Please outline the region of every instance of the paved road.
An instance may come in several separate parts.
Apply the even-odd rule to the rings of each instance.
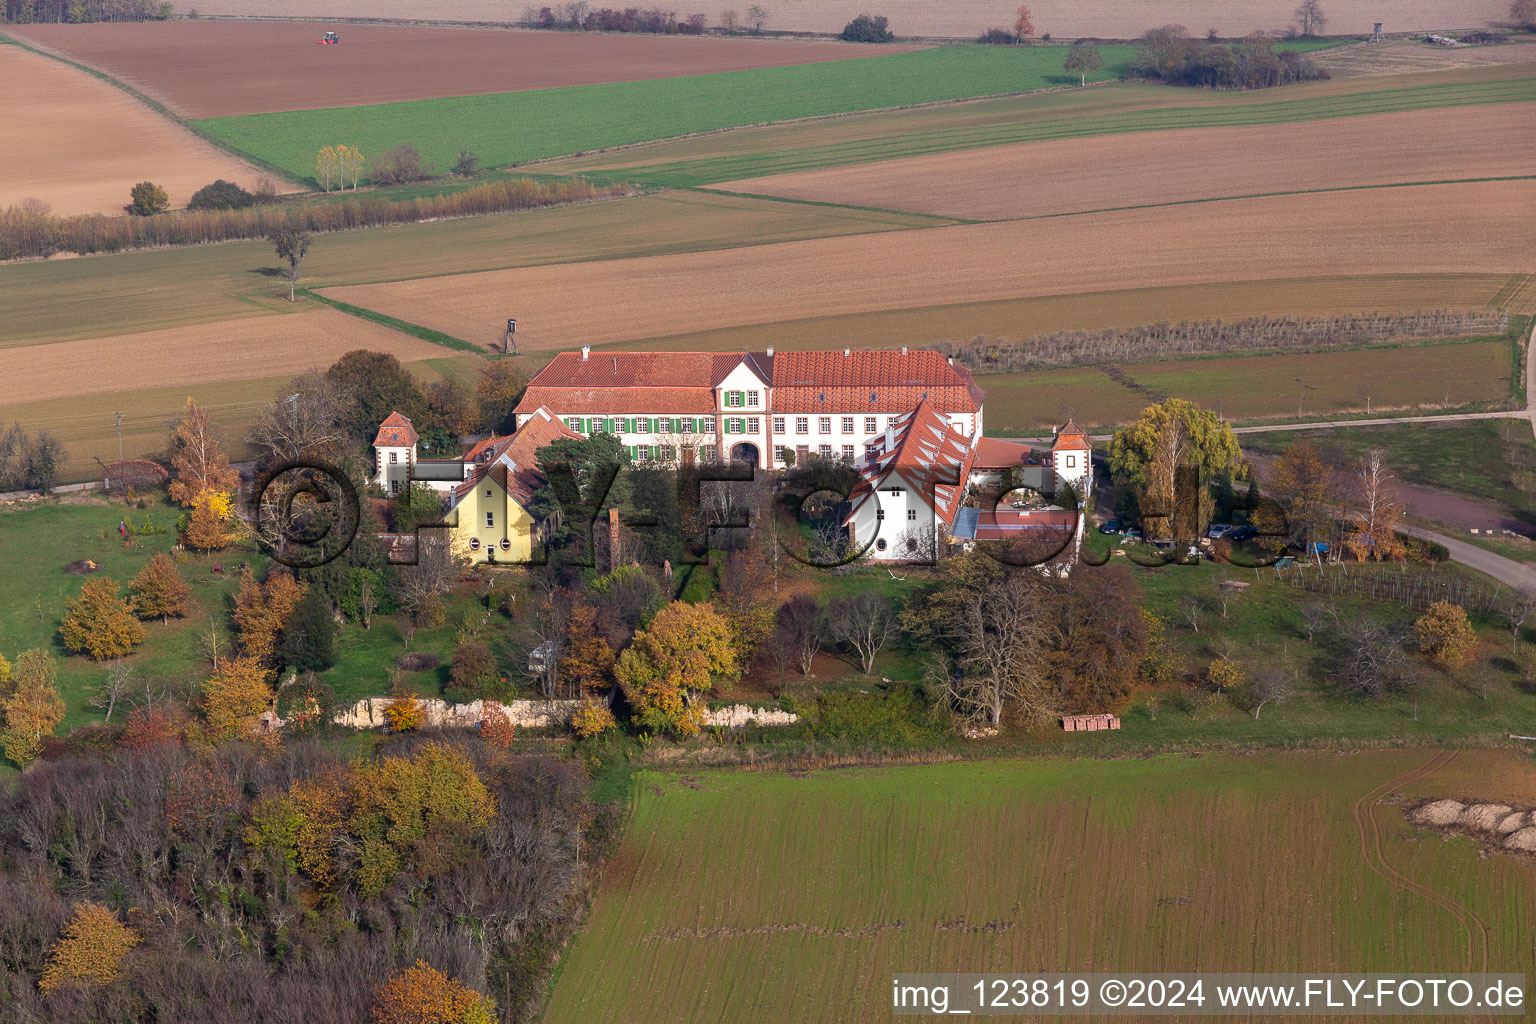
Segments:
[[[1405,525],[1399,529],[1404,533],[1441,544],[1447,549],[1452,560],[1482,572],[1511,587],[1536,593],[1536,568],[1510,559],[1461,540],[1417,527]]]

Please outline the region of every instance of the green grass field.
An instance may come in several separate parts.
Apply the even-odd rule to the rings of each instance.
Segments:
[[[409,102],[197,120],[195,127],[229,145],[284,169],[300,180],[313,179],[316,151],[342,137],[371,155],[405,142],[416,145],[432,166],[447,168],[462,146],[477,154],[486,166],[497,166],[705,131],[798,118],[1032,90],[1074,83],[1078,78],[1062,70],[1067,48],[949,46],[857,59],[674,78]],[[1103,47],[1104,67],[1092,77],[1102,81],[1120,76],[1134,49],[1128,46]]]
[[[740,1021],[844,1024],[889,1019],[890,975],[906,971],[1338,971],[1481,970],[1481,933],[1469,966],[1467,931],[1445,910],[1388,883],[1362,851],[1352,805],[1369,790],[1426,762],[1426,752],[1132,758],[972,762],[810,773],[645,773],[638,777],[632,818],[584,927],[563,959],[544,1018],[548,1024],[597,1020],[648,1022]],[[1472,841],[1416,837],[1394,806],[1374,809],[1389,866],[1467,906],[1489,924],[1488,970],[1529,972],[1533,969],[1532,864],[1506,855],[1482,859]],[[1531,792],[1531,764],[1513,755],[1462,753],[1446,772],[1404,789],[1434,795],[1480,777],[1483,796]]]
[[[1303,84],[1253,92],[1204,92],[1133,83],[984,100],[949,107],[875,112],[828,121],[749,128],[713,136],[662,141],[624,151],[572,157],[543,164],[539,170],[555,173],[577,173],[599,180],[629,181],[664,187],[690,187],[780,173],[1032,141],[1145,131],[1272,124],[1432,108],[1536,100],[1536,75],[1529,65],[1510,65],[1491,78],[1484,68],[1425,84],[1395,85],[1378,77]]]

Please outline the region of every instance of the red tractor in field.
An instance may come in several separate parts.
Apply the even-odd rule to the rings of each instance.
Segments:
[[[321,39],[317,41],[318,45],[326,46],[339,45],[340,41],[339,35],[334,31],[327,31]]]

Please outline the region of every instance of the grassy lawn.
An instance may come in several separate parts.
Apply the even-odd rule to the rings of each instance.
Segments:
[[[1023,47],[950,46],[858,59],[672,78],[362,106],[205,119],[194,122],[197,128],[239,150],[281,167],[300,180],[313,179],[315,152],[343,134],[366,153],[379,153],[403,142],[415,145],[433,167],[449,167],[461,146],[475,153],[490,167],[719,129],[798,118],[1032,90],[1077,81],[1062,69],[1068,50],[1061,46]],[[1104,67],[1090,77],[1102,80],[1119,77],[1134,49],[1129,46],[1103,47]]]
[[[632,818],[582,931],[565,955],[543,1020],[657,1022],[740,1020],[805,1024],[885,1021],[890,1017],[890,974],[907,971],[1174,971],[1196,961],[1207,971],[1408,971],[1429,963],[1460,971],[1469,968],[1467,933],[1441,906],[1388,883],[1362,852],[1352,804],[1373,788],[1425,763],[1424,751],[1098,759],[973,762],[812,772],[647,772],[638,777]],[[1489,970],[1535,970],[1529,865],[1509,855],[1480,858],[1477,844],[1415,832],[1392,805],[1372,811],[1389,866],[1471,908],[1489,924]],[[1402,788],[1406,795],[1464,795],[1531,800],[1530,761],[1510,753],[1464,752],[1441,772]]]
[[[1415,424],[1308,431],[1304,435],[1286,432],[1245,435],[1240,441],[1245,448],[1276,454],[1303,436],[1317,444],[1329,458],[1343,463],[1374,447],[1384,451],[1393,470],[1404,480],[1494,502],[1516,514],[1530,516],[1536,511],[1536,443],[1528,424],[1518,419],[1438,424]]]
[[[46,648],[58,658],[60,691],[69,709],[60,733],[102,718],[88,702],[107,674],[106,666],[67,652],[58,641],[57,630],[68,600],[77,596],[86,577],[65,574],[62,566],[86,558],[103,566],[95,578],[107,575],[118,582],[125,597],[128,582],[155,553],[171,551],[180,507],[158,502],[143,510],[115,501],[72,498],[67,501],[0,510],[0,564],[5,565],[9,599],[0,605],[0,651],[12,662],[20,651],[36,647]],[[387,694],[395,660],[406,651],[435,653],[441,660],[439,667],[403,675],[406,682],[427,697],[437,697],[448,678],[448,662],[465,617],[479,618],[484,604],[468,591],[452,594],[446,605],[447,619],[441,627],[416,630],[407,649],[400,632],[400,620],[392,616],[376,615],[371,631],[351,622],[341,627],[336,640],[337,664],[321,676],[343,707],[360,698]],[[177,563],[182,579],[190,585],[194,611],[168,624],[145,622],[146,640],[125,660],[145,675],[199,685],[210,669],[197,644],[212,618],[227,636],[240,563],[248,560],[259,572],[266,559],[249,547],[238,547],[210,556],[189,555]],[[117,523],[127,514],[140,527],[147,517],[168,532],[136,538],[132,547],[124,547],[116,535]],[[128,710],[120,705],[115,720],[121,722]],[[223,574],[209,572],[214,563],[225,566]]]
[[[1536,79],[1528,66],[1512,65],[1490,75],[1485,69],[1436,77],[1433,83],[1393,87],[1377,77],[1304,84],[1252,92],[1208,92],[1130,83],[980,101],[948,107],[908,111],[882,111],[831,121],[748,128],[715,136],[664,141],[626,151],[575,156],[547,163],[540,170],[671,187],[690,187],[780,173],[1024,142],[1131,132],[1280,123],[1440,107],[1536,100]]]
[[[88,706],[89,699],[106,677],[106,666],[64,651],[56,632],[68,600],[77,596],[84,581],[92,577],[65,574],[62,567],[77,560],[90,559],[103,567],[94,577],[108,576],[120,583],[120,596],[127,596],[128,582],[155,553],[171,551],[180,508],[160,502],[143,511],[118,501],[71,501],[67,503],[42,503],[0,512],[0,563],[6,567],[8,599],[0,605],[0,651],[13,661],[20,651],[41,646],[58,658],[60,690],[69,710],[60,732],[100,719],[103,713]],[[145,674],[172,679],[200,680],[207,666],[197,648],[197,633],[206,630],[210,616],[226,631],[239,576],[234,569],[244,560],[256,565],[263,560],[251,551],[231,551],[212,556],[190,556],[178,565],[182,579],[190,586],[194,612],[165,626],[157,621],[145,622],[146,641],[126,660]],[[118,522],[130,513],[137,528],[147,518],[168,532],[136,538],[132,547],[124,547],[116,532]],[[223,574],[209,572],[215,563],[226,566]]]

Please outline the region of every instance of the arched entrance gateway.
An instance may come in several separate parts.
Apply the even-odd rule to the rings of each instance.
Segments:
[[[757,466],[759,460],[759,448],[754,444],[743,441],[732,446],[730,453],[731,462],[747,462]]]

